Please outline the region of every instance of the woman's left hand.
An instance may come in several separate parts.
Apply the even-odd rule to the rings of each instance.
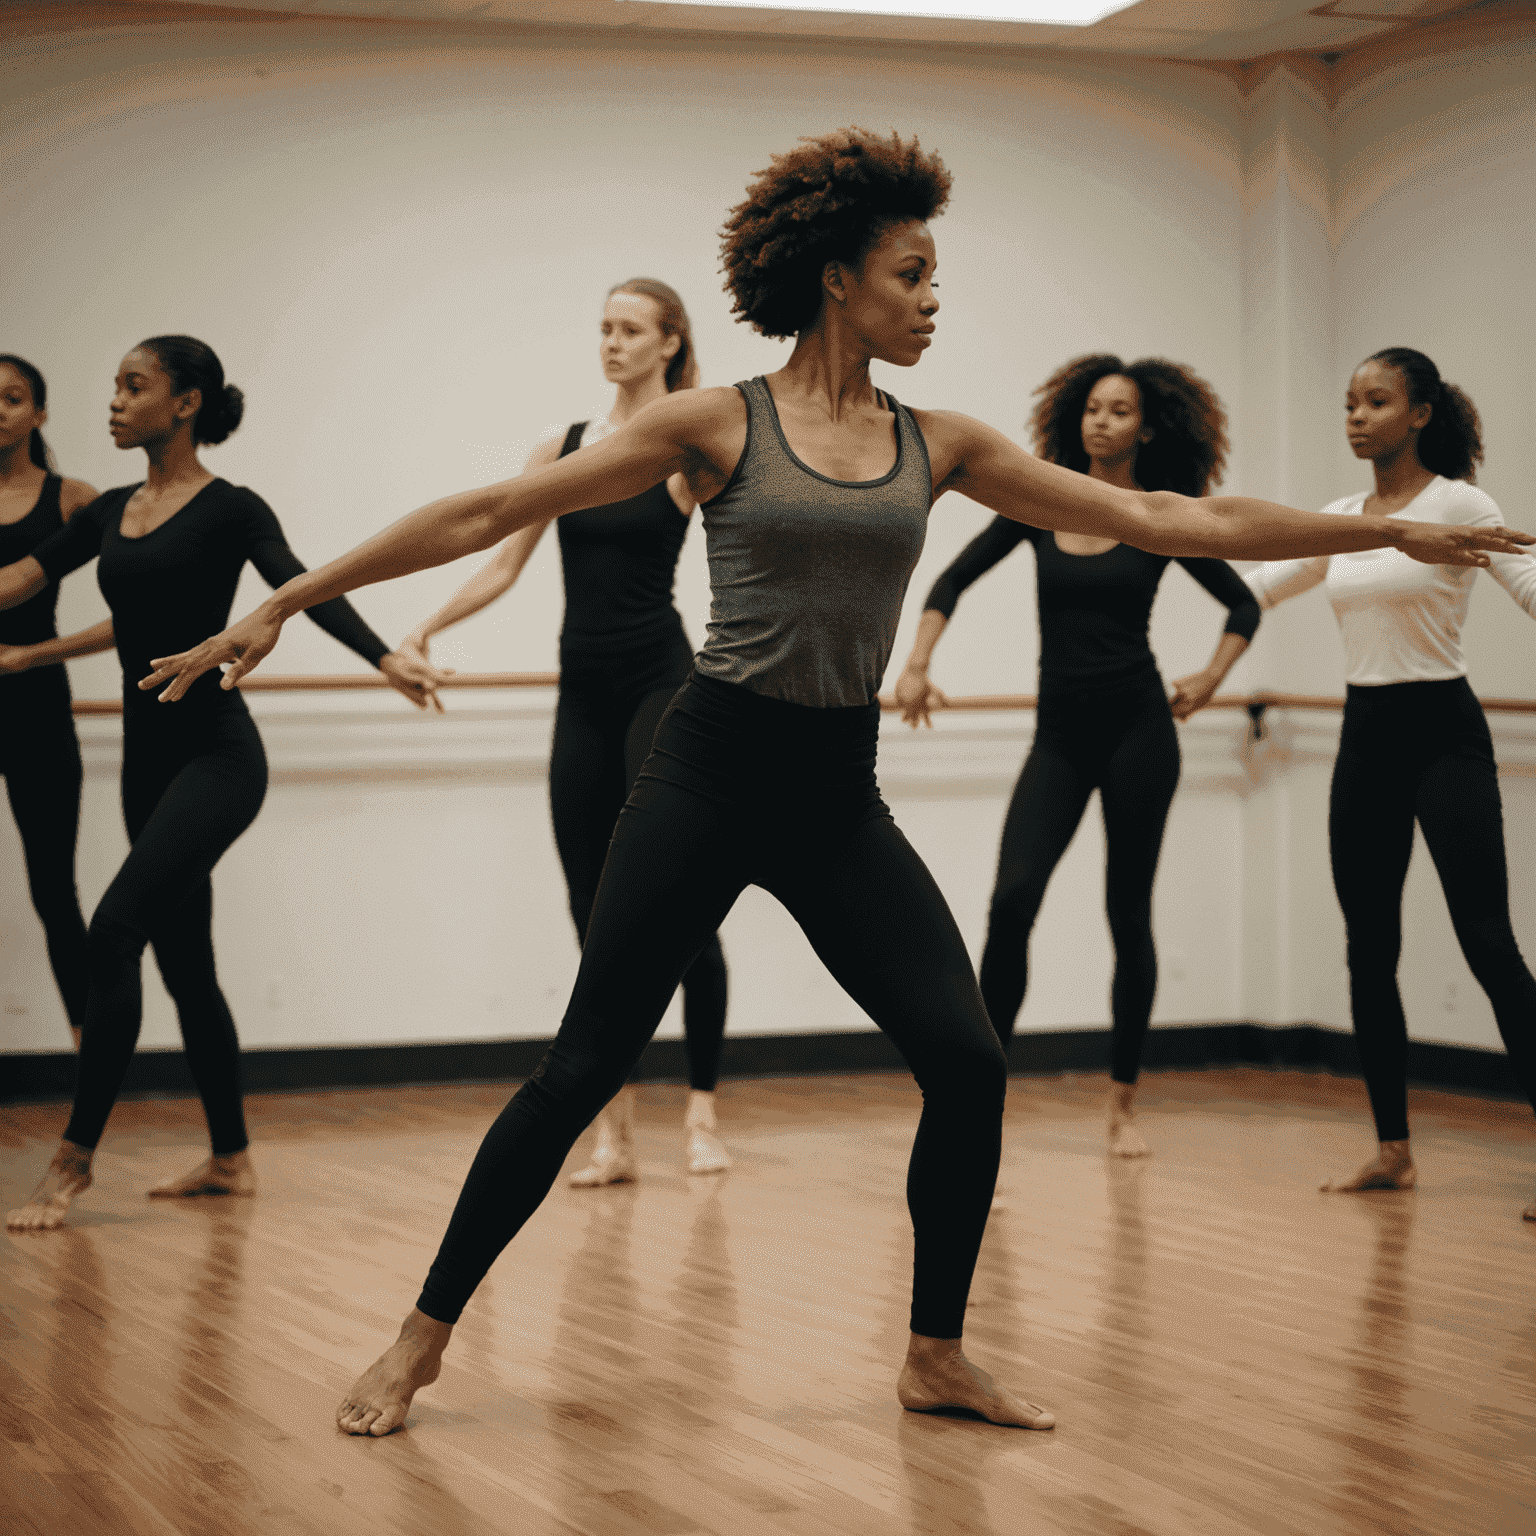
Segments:
[[[394,689],[422,709],[434,708],[440,713],[444,712],[444,707],[435,690],[452,675],[452,669],[437,669],[417,655],[403,649],[385,655],[379,662],[379,668]]]
[[[0,644],[0,675],[14,675],[28,670],[32,663],[32,648],[27,646],[16,646]]]
[[[1170,699],[1170,708],[1175,720],[1185,720],[1209,704],[1221,681],[1220,677],[1205,671],[1175,681]]]

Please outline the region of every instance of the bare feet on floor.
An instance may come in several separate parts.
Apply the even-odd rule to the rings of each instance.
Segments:
[[[638,1165],[633,1140],[634,1090],[626,1085],[600,1113],[596,1121],[596,1142],[589,1165],[571,1176],[570,1185],[586,1189],[638,1179]]]
[[[415,1393],[436,1380],[440,1374],[441,1357],[452,1332],[452,1325],[441,1323],[413,1308],[402,1326],[399,1337],[359,1379],[337,1409],[337,1426],[348,1434],[384,1436],[403,1425]]]
[[[1135,1123],[1134,1101],[1136,1085],[1112,1082],[1107,1109],[1107,1150],[1110,1155],[1129,1158],[1150,1156],[1150,1150]]]
[[[150,1197],[174,1198],[207,1195],[253,1195],[256,1190],[256,1179],[247,1150],[232,1154],[212,1156],[186,1175],[161,1182],[147,1192]]]
[[[1378,1156],[1351,1176],[1327,1181],[1319,1187],[1323,1192],[1359,1192],[1381,1190],[1407,1190],[1416,1187],[1416,1173],[1408,1140],[1380,1142]]]
[[[711,1174],[726,1171],[731,1167],[731,1159],[717,1132],[713,1091],[690,1090],[689,1101],[684,1122],[686,1137],[685,1155],[687,1172],[691,1175]]]
[[[93,1184],[91,1165],[93,1152],[68,1141],[61,1142],[44,1175],[26,1203],[8,1213],[6,1225],[10,1230],[51,1230],[61,1225],[73,1201]]]
[[[898,1381],[897,1394],[902,1407],[913,1412],[929,1412],[942,1409],[969,1409],[995,1424],[1043,1430],[1055,1427],[1054,1415],[1038,1405],[1024,1401],[998,1386],[990,1375],[971,1363],[961,1351],[959,1340],[942,1340],[911,1334],[908,1354]]]

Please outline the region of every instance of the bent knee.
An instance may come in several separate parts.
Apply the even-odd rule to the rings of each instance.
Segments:
[[[595,1046],[570,1037],[571,1014],[527,1081],[527,1089],[548,1113],[592,1118],[623,1086],[639,1056],[605,1046]],[[590,1027],[591,1020],[581,1021]]]
[[[995,1103],[1000,1107],[1006,1092],[1008,1072],[1007,1058],[1000,1040],[989,1024],[985,1037],[977,1035],[958,1045],[951,1044],[932,1060],[913,1071],[928,1103],[941,1099],[974,1107]]]
[[[1018,881],[1000,887],[994,892],[989,909],[989,927],[993,930],[1003,929],[1027,938],[1043,899],[1044,885],[1035,881]]]
[[[97,912],[87,930],[87,946],[88,960],[94,977],[100,972],[113,970],[125,964],[138,962],[148,941],[148,936],[125,923]]]

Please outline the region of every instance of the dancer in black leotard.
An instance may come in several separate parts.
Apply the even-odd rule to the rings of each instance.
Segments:
[[[197,445],[222,443],[239,424],[244,404],[211,349],[193,338],[171,336],[148,339],[123,359],[112,404],[111,433],[119,448],[145,448],[151,469],[145,482],[104,493],[27,557],[0,570],[0,608],[14,608],[99,555],[98,582],[109,606],[125,679],[122,798],[131,851],[97,906],[87,937],[89,988],[72,1116],[48,1171],[26,1205],[8,1214],[9,1227],[57,1227],[73,1199],[90,1184],[93,1154],[127,1071],[141,1025],[140,971],[143,948],[152,943],[163,980],[177,1008],[186,1056],[207,1116],[212,1156],[194,1172],[156,1187],[152,1194],[249,1193],[255,1188],[246,1147],[236,1030],[216,977],[211,931],[213,866],[258,814],[268,778],[260,737],[241,697],[209,680],[191,694],[185,713],[163,711],[131,684],[166,645],[226,620],[241,570],[248,559],[274,587],[302,572],[271,510],[253,493],[210,475],[197,460]],[[412,702],[425,702],[421,663],[393,656],[346,601],[336,600],[313,610],[314,621],[380,669]]]
[[[55,621],[58,587],[51,583],[26,603],[0,614],[0,770],[23,847],[31,900],[45,931],[49,960],[77,1048],[84,1019],[87,989],[86,934],[75,879],[82,768],[64,659],[82,653],[59,642]],[[86,482],[57,476],[40,430],[47,420],[45,380],[32,364],[12,354],[0,354],[0,567],[23,558],[60,529],[97,494]],[[112,638],[109,621],[87,633],[87,651]]]
[[[1152,890],[1166,819],[1181,769],[1175,719],[1186,719],[1208,702],[1257,629],[1260,609],[1236,572],[1221,560],[1184,558],[1178,562],[1229,611],[1225,629],[1207,669],[1177,682],[1169,701],[1147,640],[1151,610],[1168,559],[1108,540],[1045,532],[999,517],[934,582],[914,649],[896,689],[905,719],[915,727],[946,701],[927,676],[932,653],[963,591],[1027,539],[1035,548],[1041,649],[1036,733],[1005,819],[979,984],[990,1017],[1006,1047],[1026,992],[1029,936],[1049,880],[1073,837],[1095,787],[1100,794],[1106,841],[1106,904],[1113,945],[1111,1085],[1107,1111],[1109,1151],[1118,1156],[1143,1156],[1148,1148],[1133,1120],[1141,1053],[1156,990],[1157,966],[1151,921]],[[1097,354],[1070,361],[1042,386],[1031,426],[1039,456],[1119,487],[1201,496],[1220,480],[1227,445],[1224,412],[1210,387],[1185,367],[1156,359],[1125,365],[1113,355]]]
[[[693,654],[671,598],[675,571],[694,504],[682,475],[675,475],[638,496],[563,517],[557,526],[567,607],[560,637],[560,681],[550,765],[550,796],[555,836],[579,940],[584,937],[615,822],[651,745],[662,713],[689,673]],[[617,397],[606,419],[578,424],[533,452],[526,469],[533,471],[611,434],[645,406],[676,389],[697,387],[698,373],[687,315],[676,292],[654,279],[634,279],[611,290],[602,313],[600,359]],[[725,1021],[728,974],[718,936],[712,935],[681,980],[691,1090],[684,1118],[686,1166],[691,1174],[715,1173],[729,1168],[730,1160],[716,1133],[715,1098]],[[430,637],[485,607],[512,587],[549,524],[545,521],[513,535],[440,611],[405,637],[401,648],[427,661]],[[571,1177],[582,1188],[635,1179],[638,1172],[633,1139],[633,1090],[627,1087],[598,1116],[596,1145],[590,1163]]]
[[[785,902],[832,973],[905,1054],[924,1099],[906,1188],[915,1237],[911,1338],[897,1393],[908,1409],[966,1406],[997,1422],[1045,1429],[1053,1417],[998,1387],[960,1352],[967,1296],[996,1177],[1007,1069],[962,941],[938,888],[881,803],[874,777],[879,688],[933,497],[951,487],[1019,521],[1128,542],[1174,556],[1399,546],[1433,561],[1479,563],[1481,548],[1515,549],[1528,535],[1321,517],[1239,497],[1209,501],[1119,489],[1036,459],[987,426],[955,413],[904,409],[871,384],[869,363],[916,364],[935,330],[934,241],[924,221],[944,206],[949,173],[914,143],[848,129],[807,141],[760,174],[728,222],[724,263],[737,308],[760,332],[797,339],[785,368],[731,389],[679,391],[649,406],[610,439],[528,476],[434,502],[325,568],[295,579],[242,621],[190,651],[162,658],[140,685],[172,703],[210,669],[229,662],[229,687],[267,655],[291,613],[339,592],[450,561],[540,521],[641,492],[680,471],[704,511],[714,602],[707,640],[688,683],[669,709],[610,846],[569,1006],[552,1047],[483,1140],[423,1292],[395,1344],[359,1380],[337,1414],[347,1432],[383,1434],[401,1425],[414,1392],[435,1377],[455,1320],[489,1267],[547,1193],[573,1143],[633,1067],[688,966],[746,884],[760,884]]]
[[[1414,1187],[1406,1103],[1407,1027],[1396,977],[1401,947],[1401,898],[1418,824],[1432,857],[1463,954],[1492,1006],[1515,1078],[1536,1111],[1536,980],[1521,953],[1511,922],[1500,794],[1491,736],[1467,677],[1460,639],[1475,573],[1454,568],[1426,569],[1386,553],[1367,560],[1319,557],[1263,566],[1246,578],[1266,608],[1323,583],[1339,623],[1346,653],[1347,689],[1339,749],[1331,785],[1328,832],[1334,882],[1346,925],[1353,1027],[1379,1141],[1378,1156],[1354,1174],[1322,1185],[1337,1192]],[[1334,501],[1324,511],[1346,518],[1367,514],[1498,524],[1499,508],[1471,483],[1483,455],[1479,417],[1470,399],[1417,350],[1393,347],[1370,357],[1356,370],[1346,395],[1346,428],[1354,454],[1373,463],[1375,490]],[[1536,558],[1526,554],[1493,556],[1490,572],[1530,617],[1536,618]],[[1536,1199],[1523,1214],[1536,1222]]]

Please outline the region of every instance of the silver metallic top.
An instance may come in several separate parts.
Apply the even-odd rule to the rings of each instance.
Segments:
[[[905,591],[924,544],[933,493],[925,440],[909,412],[887,394],[897,425],[897,451],[894,466],[879,479],[859,482],[836,481],[809,468],[789,449],[766,381],[761,376],[736,385],[745,398],[749,423],[742,457],[725,489],[703,506],[713,601],[706,642],[695,663],[698,672],[783,701],[819,708],[864,706],[875,698],[891,655]]]

